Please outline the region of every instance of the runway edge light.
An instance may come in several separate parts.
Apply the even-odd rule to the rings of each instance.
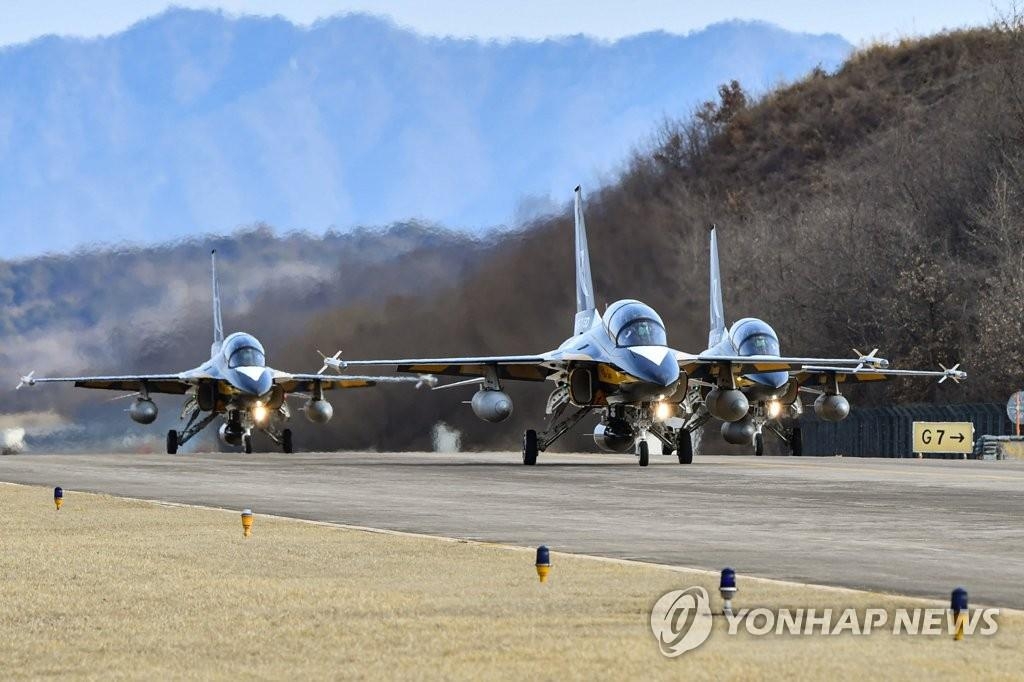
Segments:
[[[723,600],[723,615],[728,616],[733,616],[731,601],[738,591],[735,572],[732,568],[726,567],[721,572],[719,591],[720,595]]]
[[[545,583],[551,570],[550,551],[547,546],[543,545],[537,548],[536,557],[536,568],[537,574],[541,583]]]
[[[968,594],[965,588],[961,587],[956,587],[951,594],[951,609],[954,615],[955,625],[955,631],[954,640],[959,641],[963,639],[964,635],[964,622],[968,608]]]
[[[58,486],[54,488],[54,503],[57,511],[59,511],[62,507],[64,494],[62,488]]]
[[[250,537],[252,533],[253,519],[253,514],[251,509],[244,509],[241,513],[241,518],[244,537]]]

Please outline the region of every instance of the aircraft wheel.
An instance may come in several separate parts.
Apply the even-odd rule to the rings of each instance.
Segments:
[[[292,431],[289,429],[284,429],[282,433],[282,446],[284,453],[289,454],[294,452],[293,446]]]
[[[762,433],[757,433],[754,437],[754,442],[755,456],[762,456],[764,453],[764,437]]]
[[[252,443],[252,436],[249,434],[245,434],[243,437],[243,442],[244,452],[247,454],[251,454],[253,450]]]
[[[642,468],[648,466],[649,462],[649,445],[646,439],[641,441],[638,445],[639,464]]]
[[[693,458],[693,453],[692,436],[690,432],[682,429],[678,433],[677,437],[678,445],[678,460],[680,464],[692,464]]]
[[[802,456],[802,432],[800,427],[793,427],[789,443],[792,456]]]
[[[524,433],[522,450],[523,456],[523,465],[532,466],[536,464],[538,453],[537,432],[531,429]]]
[[[166,442],[166,450],[168,454],[176,454],[178,447],[178,435],[177,430],[168,430]]]

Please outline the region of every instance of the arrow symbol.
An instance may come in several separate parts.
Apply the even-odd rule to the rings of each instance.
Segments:
[[[963,442],[965,438],[964,434],[961,433],[956,435],[955,439],[957,442],[961,443]],[[954,436],[950,436],[951,441],[953,438],[954,440]]]

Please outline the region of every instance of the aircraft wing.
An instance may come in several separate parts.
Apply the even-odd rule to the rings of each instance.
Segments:
[[[378,377],[352,376],[336,376],[316,374],[300,374],[282,373],[274,378],[274,384],[282,387],[286,393],[305,392],[313,392],[318,384],[322,390],[331,390],[372,387],[382,378]]]
[[[181,374],[147,375],[93,376],[67,377],[48,377],[36,378],[33,372],[22,378],[19,388],[23,385],[34,385],[38,383],[73,383],[76,387],[107,390],[114,390],[134,392],[139,391],[144,383],[146,390],[150,393],[181,394],[187,393],[188,389],[197,384],[203,377]]]
[[[817,366],[805,366],[801,370],[791,373],[801,387],[812,390],[819,386],[824,387],[831,383],[833,379],[838,383],[855,383],[885,381],[895,377],[928,377],[937,378],[941,384],[948,378],[956,382],[967,378],[966,372],[958,369],[958,364],[950,368],[944,367],[940,370],[909,370],[878,368],[860,368]]]
[[[732,356],[694,355],[683,353],[677,353],[680,370],[686,373],[689,378],[704,379],[716,376],[723,371],[730,371],[736,375],[755,374],[784,371],[793,372],[816,366],[821,367],[826,366],[837,370],[846,369],[852,370],[859,364],[866,371],[864,358],[842,358],[836,359],[766,356]]]
[[[324,358],[325,366],[334,367],[339,370],[352,366],[370,366],[393,367],[400,372],[436,375],[472,377],[482,377],[493,371],[499,379],[542,381],[559,370],[557,363],[571,358],[561,356],[557,352],[540,355],[467,357],[357,361],[343,361],[336,358]]]
[[[286,393],[306,393],[313,392],[318,384],[322,390],[333,390],[371,387],[383,383],[415,383],[417,388],[423,385],[434,385],[436,381],[433,376],[423,375],[416,377],[366,376],[344,375],[304,374],[280,373],[274,378],[274,383],[281,386]]]

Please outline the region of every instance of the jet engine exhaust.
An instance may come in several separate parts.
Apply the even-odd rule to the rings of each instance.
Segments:
[[[749,403],[743,392],[735,389],[725,389],[715,388],[707,394],[706,403],[707,409],[712,416],[726,422],[735,422],[741,420],[747,415],[749,408]]]
[[[511,398],[504,391],[489,389],[481,389],[476,392],[471,401],[471,406],[474,413],[480,419],[493,423],[503,422],[512,415],[513,405]]]

